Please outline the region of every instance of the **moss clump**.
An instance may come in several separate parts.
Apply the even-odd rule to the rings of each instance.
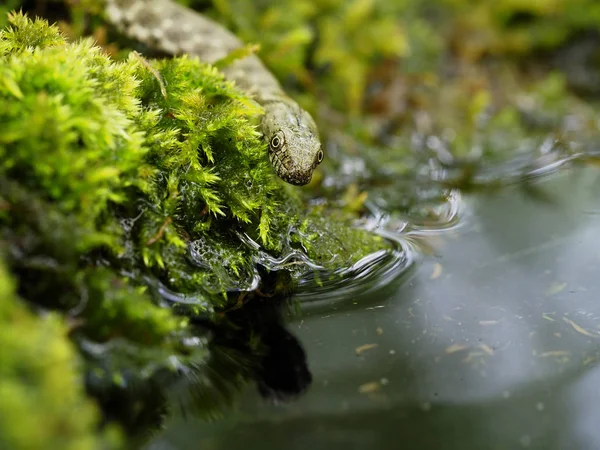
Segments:
[[[54,245],[61,230],[75,228],[78,238],[71,246],[60,245],[60,251],[75,250],[77,256],[101,247],[118,260],[115,264],[152,270],[160,278],[166,281],[175,277],[164,275],[189,256],[190,243],[202,241],[206,252],[228,262],[234,274],[251,269],[253,250],[240,247],[235,231],[247,233],[269,251],[280,252],[288,227],[306,220],[303,204],[294,190],[282,185],[275,177],[266,157],[265,147],[253,123],[262,111],[260,107],[225,80],[215,68],[187,58],[149,62],[133,55],[123,62],[114,63],[87,40],[67,45],[57,30],[40,21],[31,23],[21,15],[12,15],[12,27],[1,35],[4,72],[1,94],[7,107],[1,114],[0,152],[5,162],[0,169],[3,177],[18,185],[6,195],[35,196],[36,202],[47,202],[52,216],[62,212],[70,223],[68,227],[53,226],[48,231],[48,245]],[[214,274],[214,265],[207,256],[208,271],[195,271],[188,264],[189,276],[197,286]],[[345,254],[347,259],[358,259],[371,249],[368,243],[364,250]]]
[[[5,0],[0,7],[0,27],[4,27],[7,23],[7,14],[11,11],[18,8],[23,2],[20,0]]]
[[[70,328],[59,315],[53,313],[40,317],[32,313],[15,294],[14,284],[2,263],[0,269],[0,345],[0,420],[0,447],[14,449],[84,449],[117,448],[120,438],[115,429],[99,434],[97,430],[100,419],[99,411],[83,391],[83,364],[74,347],[67,337]]]
[[[81,360],[88,391],[100,401],[106,415],[134,430],[140,423],[141,411],[158,410],[169,386],[191,366],[198,380],[210,354],[186,316],[210,315],[216,309],[238,299],[240,290],[253,290],[261,279],[261,261],[284,259],[295,247],[333,272],[386,245],[379,237],[352,229],[353,214],[340,212],[329,221],[325,210],[311,212],[295,189],[276,178],[255,125],[262,109],[211,66],[186,57],[151,62],[134,53],[117,63],[86,39],[68,44],[58,29],[41,20],[31,21],[19,12],[8,16],[9,27],[0,32],[0,200],[0,250],[7,267],[14,276],[20,300],[37,311],[49,310],[69,317],[70,335],[81,356],[68,355],[65,364]],[[287,266],[271,267],[286,275],[277,278],[277,292],[288,293],[294,283]],[[29,318],[42,331],[48,322],[58,334],[62,326],[33,315]],[[241,378],[232,370],[218,383],[237,387]],[[169,307],[184,298],[194,304],[183,309]],[[75,394],[82,385],[73,382]],[[6,357],[19,359],[12,351]]]

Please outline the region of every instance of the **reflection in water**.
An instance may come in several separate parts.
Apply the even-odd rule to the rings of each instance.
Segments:
[[[165,416],[176,417],[214,418],[222,415],[231,405],[243,387],[254,381],[262,397],[273,403],[285,402],[302,395],[311,385],[312,377],[302,345],[284,324],[284,317],[290,312],[289,293],[282,293],[280,286],[290,284],[289,273],[285,271],[268,272],[260,268],[261,282],[254,292],[229,293],[228,309],[217,311],[211,316],[195,314],[191,303],[175,303],[174,309],[190,320],[190,334],[174,338],[182,356],[176,357],[168,346],[159,350],[165,366],[156,368],[157,350],[116,338],[104,343],[97,343],[82,338],[80,345],[89,365],[95,368],[89,371],[86,383],[88,391],[98,400],[107,422],[116,421],[123,425],[134,443],[147,441],[148,429],[159,429]],[[138,370],[130,369],[133,364]]]
[[[600,311],[591,300],[600,294],[592,283],[598,268],[595,217],[582,217],[582,211],[597,210],[598,183],[592,172],[578,171],[574,178],[563,174],[540,182],[539,178],[570,161],[558,159],[543,168],[507,167],[499,181],[471,178],[458,187],[449,182],[450,169],[428,190],[417,185],[419,201],[401,215],[393,197],[376,196],[367,202],[365,218],[358,225],[381,235],[391,243],[391,250],[370,255],[348,269],[334,273],[307,260],[302,250],[289,246],[283,259],[272,259],[244,234],[238,237],[257,252],[256,287],[239,295],[238,306],[222,312],[216,320],[193,319],[200,333],[210,337],[208,361],[196,367],[183,367],[168,396],[174,406],[167,431],[152,442],[151,448],[244,448],[295,448],[316,447],[397,448],[398,439],[423,449],[572,448],[573,442],[600,440],[587,426],[585,440],[576,430],[582,424],[566,413],[565,405],[573,402],[571,392],[583,375],[589,374],[600,357]],[[254,380],[258,389],[242,392],[240,407],[216,424],[199,423],[197,417],[215,417],[215,412],[233,403],[247,380]],[[290,277],[300,277],[292,305],[276,286],[290,285]],[[464,199],[456,188],[466,189],[470,184],[489,188]],[[169,301],[185,306],[183,302],[169,296]]]
[[[283,324],[285,312],[289,309],[288,296],[277,293],[277,284],[282,282],[281,278],[290,276],[284,272],[267,272],[261,269],[261,285],[255,292],[244,294],[243,305],[235,306],[217,314],[216,319],[192,316],[191,321],[201,333],[207,333],[211,336],[208,344],[209,358],[203,365],[184,368],[183,375],[173,385],[169,392],[170,402],[177,407],[173,412],[187,415],[212,416],[231,404],[240,387],[248,380],[254,380],[262,397],[271,401],[286,401],[297,397],[305,392],[311,384],[312,378],[302,346]]]
[[[530,448],[542,449],[575,448],[563,439],[561,431],[568,423],[561,412],[568,390],[561,387],[577,379],[571,374],[546,383],[532,383],[508,397],[500,396],[475,403],[458,404],[440,401],[427,406],[407,401],[390,404],[386,406],[373,402],[371,407],[332,411],[316,411],[309,414],[262,415],[256,418],[244,417],[237,421],[234,429],[225,423],[214,423],[212,433],[205,429],[203,435],[194,435],[194,442],[185,431],[185,425],[178,427],[179,435],[170,434],[168,439],[156,439],[151,449],[178,448],[196,448],[225,450],[231,448],[292,449],[314,448],[321,449],[473,449],[492,450]],[[506,423],[511,423],[508,431]]]
[[[600,448],[598,370],[600,354],[600,286],[597,281],[600,264],[600,242],[597,238],[600,184],[595,171],[576,169],[544,180],[537,187],[550,201],[538,202],[517,187],[465,199],[465,219],[463,226],[439,236],[435,257],[425,257],[412,278],[389,295],[373,294],[358,306],[348,302],[325,314],[303,314],[289,325],[307,350],[313,379],[311,389],[295,402],[281,406],[265,404],[252,391],[246,391],[236,412],[214,424],[172,421],[166,431],[155,439],[153,448],[259,448],[263,449],[330,448],[506,449],[583,450]]]
[[[415,220],[413,215],[410,223],[404,218],[385,209],[386,202],[367,202],[366,206],[368,211],[359,224],[362,228],[381,236],[391,244],[390,250],[373,253],[362,259],[350,267],[333,273],[316,270],[307,273],[300,279],[298,293],[294,296],[303,314],[317,314],[367,306],[378,307],[374,302],[391,293],[410,279],[422,254],[433,253],[434,249],[430,237],[437,235],[441,231],[451,231],[459,228],[462,202],[459,191],[450,191],[443,195],[444,190],[438,187],[430,189],[436,193],[427,201],[422,197],[420,216],[421,220]]]
[[[211,331],[212,337],[209,346],[212,362],[220,361],[215,365],[219,367],[214,376],[220,377],[227,373],[223,366],[225,361],[232,359],[232,354],[239,355],[236,363],[238,373],[244,367],[250,377],[256,381],[259,391],[264,398],[283,401],[294,398],[306,391],[311,383],[312,377],[307,364],[305,353],[300,343],[286,328],[283,323],[283,312],[289,307],[288,300],[272,293],[263,283],[260,293],[251,293],[243,307],[224,312],[217,324],[200,318],[194,322],[199,326]],[[277,272],[263,275],[263,282],[277,279]],[[229,367],[235,371],[236,367]]]

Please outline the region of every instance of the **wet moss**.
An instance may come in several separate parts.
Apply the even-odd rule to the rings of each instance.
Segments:
[[[54,312],[43,316],[34,314],[16,294],[14,282],[2,262],[0,266],[0,325],[0,396],[0,444],[1,448],[20,449],[94,449],[119,447],[120,435],[114,427],[99,433],[100,411],[86,395],[83,388],[83,362],[68,337],[69,327],[64,318]]]
[[[328,154],[312,185],[302,190],[285,184],[275,177],[256,126],[262,108],[210,66],[186,57],[152,61],[115,45],[110,27],[101,21],[99,1],[87,10],[71,7],[71,21],[60,26],[72,39],[90,31],[112,58],[86,39],[69,44],[56,27],[15,14],[0,36],[0,231],[4,261],[15,281],[20,308],[32,308],[31,320],[43,324],[40,311],[54,311],[52,317],[69,317],[70,337],[77,347],[88,390],[102,405],[105,416],[132,427],[141,421],[142,410],[162,410],[163,387],[185,374],[198,382],[197,404],[219,396],[214,386],[240,386],[250,373],[225,364],[228,370],[203,376],[214,355],[194,322],[239,307],[250,298],[257,304],[289,294],[310,263],[333,273],[388,245],[382,238],[354,225],[376,202],[413,220],[419,207],[426,223],[451,188],[471,189],[485,182],[490,163],[535,167],[537,154],[550,161],[554,148],[559,150],[556,159],[583,151],[580,143],[597,131],[597,109],[569,92],[569,75],[556,70],[523,67],[532,54],[549,65],[554,51],[597,23],[597,8],[591,0],[539,2],[441,0],[437,2],[368,0],[340,1],[336,0],[263,2],[187,0],[191,4],[225,23],[247,42],[261,42],[260,55],[294,97],[316,116]],[[264,289],[265,272],[275,287]],[[243,349],[259,346],[244,341]]]
[[[205,256],[222,251],[234,274],[251,261],[252,251],[238,247],[232,228],[249,234],[268,250],[281,251],[285,231],[295,222],[310,220],[297,193],[276,179],[266,157],[265,147],[254,124],[261,111],[261,107],[240,92],[215,69],[186,57],[150,62],[133,55],[123,62],[113,62],[88,40],[67,45],[57,29],[40,22],[29,22],[22,15],[12,15],[12,29],[2,34],[5,64],[2,91],[7,108],[2,113],[2,136],[3,176],[18,187],[19,196],[31,196],[66,215],[81,235],[73,247],[79,256],[99,247],[132,266],[139,259],[145,268],[159,272],[169,270],[164,258],[184,258],[191,242],[204,241]],[[51,244],[57,240],[52,234],[63,227],[51,227],[47,241]],[[371,249],[368,244],[363,251],[348,253],[353,258],[359,258]]]
[[[131,431],[143,423],[141,410],[161,414],[166,390],[189,366],[199,373],[209,357],[205,338],[198,339],[198,328],[189,324],[188,317],[210,317],[214,310],[239,301],[238,291],[255,289],[260,281],[263,259],[281,259],[296,245],[332,272],[388,245],[377,236],[353,229],[354,212],[338,211],[335,216],[307,205],[299,191],[275,177],[256,124],[262,108],[223,77],[216,68],[186,57],[155,61],[134,53],[117,62],[86,38],[69,44],[58,28],[15,12],[8,17],[9,26],[0,32],[0,209],[1,256],[14,279],[19,297],[37,314],[31,314],[32,323],[44,324],[40,311],[53,311],[52,317],[69,317],[69,336],[78,350],[87,391],[101,403],[106,418],[116,420]],[[282,265],[274,294],[289,293],[296,282]],[[213,383],[236,386],[246,377],[232,371]],[[192,305],[173,309],[173,302],[190,298]],[[72,395],[80,391],[84,383],[73,381]]]

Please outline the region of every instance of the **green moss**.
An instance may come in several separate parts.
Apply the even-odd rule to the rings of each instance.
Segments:
[[[56,27],[13,13],[0,39],[0,248],[19,295],[4,292],[0,312],[6,310],[0,338],[12,351],[0,355],[0,386],[10,393],[0,421],[0,446],[35,448],[34,439],[48,439],[62,424],[40,425],[45,413],[82,436],[80,447],[94,446],[97,414],[80,392],[84,373],[89,393],[130,433],[146,411],[158,408],[172,382],[183,384],[176,393],[196,409],[215,408],[251,375],[252,363],[236,363],[228,351],[210,353],[194,322],[197,316],[223,319],[219,311],[236,309],[249,297],[259,304],[291,293],[299,276],[310,270],[304,259],[324,269],[317,274],[320,282],[371,253],[388,248],[387,241],[354,225],[365,209],[366,194],[392,212],[409,211],[414,199],[426,224],[446,198],[444,189],[426,182],[430,171],[453,173],[465,165],[467,174],[456,183],[443,178],[444,186],[468,188],[479,164],[511,162],[537,152],[543,143],[581,142],[590,130],[597,132],[597,110],[568,93],[568,79],[561,73],[525,74],[517,63],[566,43],[574,33],[596,26],[600,11],[593,0],[535,2],[446,0],[429,3],[418,0],[296,0],[268,1],[216,0],[210,8],[205,0],[185,0],[226,23],[246,42],[261,42],[260,55],[297,100],[315,115],[329,152],[311,187],[297,189],[276,179],[256,127],[262,107],[223,78],[218,70],[189,57],[152,61],[114,46],[110,29],[100,20],[101,2],[89,2],[87,14],[72,6],[72,22],[61,27],[75,37],[91,26],[97,39],[122,60],[114,60],[87,39],[69,43]],[[250,292],[267,272],[271,279],[267,289]],[[36,383],[27,385],[18,374],[32,372]],[[262,344],[257,336],[240,347],[254,349]],[[440,147],[452,157],[437,162],[435,153]],[[55,403],[58,393],[68,398],[64,406]],[[16,344],[8,340],[17,333],[25,338]],[[576,128],[563,127],[566,114]],[[43,388],[43,403],[32,405]],[[307,202],[308,195],[320,195],[319,201]],[[21,2],[0,6],[0,13]],[[26,435],[26,429],[39,429],[39,434]],[[81,411],[79,422],[68,414]]]
[[[186,57],[153,62],[135,54],[116,62],[86,39],[68,44],[57,28],[16,13],[9,16],[9,27],[0,32],[0,231],[0,244],[8,269],[14,275],[19,295],[34,309],[53,311],[50,319],[27,316],[38,328],[27,336],[33,340],[41,333],[56,333],[67,343],[60,315],[70,317],[70,338],[80,353],[79,359],[72,355],[67,359],[81,361],[80,370],[86,374],[88,391],[107,409],[117,397],[128,399],[115,413],[119,422],[135,429],[140,411],[158,409],[167,388],[187,366],[201,372],[209,356],[204,341],[196,339],[198,332],[183,315],[206,315],[239,299],[238,291],[252,289],[260,277],[257,265],[266,258],[281,259],[296,247],[333,272],[387,245],[377,236],[351,228],[356,213],[307,207],[298,190],[275,177],[256,124],[262,108],[223,78],[216,68]],[[18,403],[21,396],[34,395],[15,388],[8,408],[18,418],[32,405]],[[208,377],[214,385],[237,386],[250,375],[231,372],[219,379]],[[287,295],[296,281],[287,274],[277,277],[276,291]],[[165,299],[192,299],[192,307],[171,308]],[[70,377],[60,381],[80,387],[68,390],[74,397],[83,384]],[[83,414],[78,425],[86,429],[96,416]],[[40,437],[53,430],[40,427]],[[5,428],[7,433],[17,426],[11,422]],[[47,388],[57,395],[62,387]],[[14,383],[4,374],[0,381]]]
[[[248,42],[261,42],[260,55],[271,69],[283,80],[292,75],[302,87],[309,88],[313,84],[312,75],[307,68],[307,60],[314,68],[328,67],[319,77],[319,93],[328,95],[328,104],[355,115],[361,111],[365,88],[372,65],[379,58],[406,56],[409,52],[406,29],[394,18],[401,7],[395,3],[376,0],[326,0],[322,1],[302,0],[288,0],[274,4],[270,2],[248,2],[241,0],[219,0],[214,3],[217,16],[228,23],[242,39]],[[308,108],[315,110],[317,105],[305,96],[300,99]]]
[[[476,58],[491,54],[502,54],[525,55],[541,49],[551,49],[563,44],[580,31],[595,30],[600,19],[600,5],[595,0],[574,0],[522,1],[506,0],[495,2],[489,2],[478,0],[444,0],[439,3],[447,7],[447,12],[456,21],[453,31],[458,48],[466,58]]]
[[[120,437],[114,428],[101,434],[97,431],[101,414],[83,390],[82,361],[67,336],[69,329],[64,320],[58,315],[53,313],[40,317],[31,313],[20,299],[15,295],[13,282],[2,263],[0,270],[0,345],[0,412],[0,447],[14,449],[79,449],[116,448]]]
[[[17,183],[18,189],[10,189],[6,196],[32,197],[32,202],[54,217],[63,214],[67,224],[48,228],[47,243],[64,242],[55,235],[65,228],[77,234],[74,257],[98,247],[109,248],[114,256],[124,256],[126,246],[134,246],[127,264],[137,265],[140,261],[164,279],[183,278],[166,275],[183,260],[191,242],[203,242],[206,255],[213,254],[216,258],[207,258],[207,276],[213,277],[217,268],[225,261],[231,276],[248,271],[254,250],[240,247],[231,227],[238,227],[272,251],[281,251],[284,235],[292,224],[309,220],[296,192],[283,185],[274,175],[266,156],[266,149],[254,124],[261,111],[260,106],[238,91],[215,68],[187,58],[149,62],[133,55],[123,62],[112,62],[87,40],[67,45],[56,28],[15,15],[11,19],[12,27],[0,35],[4,51],[4,69],[2,99],[6,107],[0,114],[0,153],[3,157],[2,176]],[[198,286],[207,280],[188,266],[193,283]],[[137,218],[128,235],[124,231],[121,220]],[[38,220],[40,228],[48,222]]]
[[[88,40],[67,46],[57,29],[42,21],[30,22],[21,15],[12,15],[10,28],[0,33],[2,80],[0,84],[0,96],[3,106],[0,116],[0,157],[3,161],[0,174],[5,180],[19,180],[19,190],[28,191],[18,195],[31,195],[42,201],[51,202],[57,214],[66,214],[78,230],[81,239],[72,243],[83,251],[101,242],[115,244],[117,236],[101,231],[98,222],[108,203],[123,200],[125,187],[142,183],[143,154],[142,135],[135,128],[132,112],[140,109],[132,97],[132,91],[137,84],[131,74],[131,67],[111,65]],[[117,88],[120,95],[114,95]]]
[[[4,27],[7,23],[7,14],[11,11],[16,9],[22,4],[22,0],[5,0],[0,7],[0,27]]]

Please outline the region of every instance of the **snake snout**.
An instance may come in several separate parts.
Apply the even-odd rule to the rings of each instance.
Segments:
[[[300,186],[306,185],[311,181],[312,175],[312,171],[307,172],[291,172],[280,176],[283,180],[293,185]]]

